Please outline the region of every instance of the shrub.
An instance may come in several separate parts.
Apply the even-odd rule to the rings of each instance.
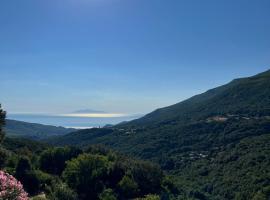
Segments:
[[[143,196],[149,194],[155,194],[160,192],[161,190],[162,180],[164,177],[164,175],[160,168],[156,165],[146,162],[138,161],[133,163],[132,162],[131,173],[134,180],[138,185],[138,187],[140,191],[140,196]]]
[[[1,105],[0,103],[0,145],[4,138],[4,134],[5,135],[3,131],[3,127],[5,124],[5,119],[6,115],[5,111],[2,110]]]
[[[117,200],[117,199],[112,189],[107,189],[103,191],[99,196],[99,200]]]
[[[157,195],[146,195],[144,199],[145,200],[160,200],[160,197]]]
[[[49,194],[49,199],[58,200],[76,200],[78,199],[77,194],[66,185],[65,184],[61,184],[59,185],[55,185],[51,194],[50,196]]]
[[[45,172],[56,175],[61,175],[66,166],[66,161],[71,160],[71,159],[76,157],[81,153],[83,153],[79,149],[71,147],[59,147],[55,148],[51,148],[47,150],[46,150],[41,154],[39,162],[40,166],[40,169]]]
[[[44,194],[40,194],[42,195],[38,195],[31,198],[31,200],[48,200]]]
[[[121,196],[125,197],[126,198],[130,198],[136,196],[138,191],[138,185],[133,179],[133,178],[128,177],[130,176],[125,175],[119,183],[119,187]]]
[[[4,168],[8,157],[7,151],[3,149],[0,147],[0,169]]]
[[[105,156],[97,155],[85,154],[81,154],[79,157],[67,162],[67,166],[63,174],[64,179],[70,187],[75,189],[81,199],[85,200],[92,199],[98,199],[98,194],[102,192],[104,188],[104,186],[107,176],[108,165],[109,165],[107,158]]]
[[[12,176],[8,174],[3,171],[0,171],[0,199],[9,200],[29,200],[28,195],[24,190],[22,184],[18,181]]]

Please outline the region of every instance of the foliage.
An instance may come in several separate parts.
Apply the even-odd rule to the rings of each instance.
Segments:
[[[50,148],[42,152],[39,159],[40,169],[48,173],[57,175],[61,175],[66,165],[66,161],[78,156],[82,151],[79,149],[71,147],[62,147],[64,148],[58,147],[60,148]]]
[[[47,200],[46,196],[42,195],[36,195],[38,196],[31,197],[30,200]]]
[[[35,198],[46,198],[40,195],[44,191],[49,199],[105,199],[112,200],[117,199],[124,200],[130,197],[135,198],[141,198],[150,193],[156,194],[171,193],[164,181],[166,177],[158,166],[147,162],[136,160],[130,158],[116,153],[101,146],[91,146],[83,151],[77,148],[71,147],[51,147],[29,140],[19,140],[7,137],[3,150],[7,151],[7,157],[3,165],[6,170],[13,174],[16,178],[22,182],[27,192]]]
[[[21,157],[18,162],[17,166],[16,167],[15,177],[19,180],[20,180],[29,194],[34,195],[32,194],[37,194],[39,190],[39,187],[40,183],[38,178],[32,169],[31,163],[30,162],[28,158],[22,157]]]
[[[5,111],[2,110],[1,105],[0,103],[0,145],[3,140],[4,136],[3,127],[5,124],[5,119],[6,115]]]
[[[141,200],[160,200],[160,197],[158,195],[154,195],[148,194],[150,195],[146,195],[143,199],[142,197]]]
[[[254,196],[252,200],[264,200],[269,199],[270,195],[270,186],[267,186],[263,188],[257,192]]]
[[[105,182],[107,174],[107,171],[109,163],[106,157],[98,155],[83,154],[79,156],[79,157],[67,162],[67,166],[63,174],[64,179],[68,184],[68,185],[76,190],[79,195],[80,199],[97,199],[98,194],[102,192],[104,187],[103,182]]]
[[[99,196],[99,200],[117,200],[117,199],[112,189],[105,189]]]
[[[25,150],[31,153],[39,153],[49,147],[49,145],[42,142],[39,142],[28,139],[22,138],[13,138],[5,137],[4,141],[3,142],[3,146],[4,148],[13,152],[20,155],[22,154],[23,156],[22,151],[24,151]]]
[[[9,172],[14,174],[16,178],[22,182],[27,192],[31,195],[36,195],[45,192],[50,199],[83,199],[83,196],[89,195],[95,198],[111,199],[112,198],[126,199],[126,195],[123,194],[119,186],[123,186],[124,181],[120,180],[125,180],[124,176],[136,177],[138,183],[134,181],[134,183],[138,188],[134,193],[134,197],[141,197],[145,195],[140,187],[144,187],[144,184],[151,183],[151,176],[146,175],[149,169],[160,171],[160,169],[158,168],[147,166],[151,164],[131,159],[103,148],[100,146],[87,148],[82,154],[82,150],[70,147],[57,148],[47,147],[43,147],[43,152],[32,147],[32,141],[27,143],[28,139],[24,142],[28,147],[29,154],[17,149],[21,149],[13,139],[7,138],[10,142],[10,144],[16,144],[6,146],[10,149],[3,149],[8,152],[4,166]],[[45,168],[41,168],[41,161],[50,165],[56,169],[50,171]],[[163,186],[159,186],[155,193],[161,193],[163,189]],[[89,192],[89,188],[83,189],[84,185],[92,186]],[[146,178],[144,179],[140,178],[140,173],[146,173],[142,176]],[[63,176],[59,176],[62,174],[60,169],[64,169]],[[134,192],[130,190],[131,191],[126,190],[127,194]],[[155,175],[149,170],[149,174]],[[54,172],[58,170],[58,175]],[[72,181],[74,177],[77,181]],[[80,187],[75,187],[77,183]],[[162,173],[161,177],[165,177]],[[83,184],[85,180],[87,184]],[[140,169],[145,167],[145,170]],[[24,156],[20,154],[26,154]],[[77,193],[79,197],[76,197]]]
[[[76,129],[60,127],[53,126],[49,125],[45,125],[34,123],[25,122],[14,120],[6,119],[6,124],[4,129],[6,133],[7,136],[12,137],[22,137],[35,140],[40,140],[48,138],[52,136],[58,136],[67,134],[76,131]]]
[[[104,156],[104,150],[97,154],[85,153],[67,162],[67,166],[63,174],[64,179],[70,187],[75,189],[78,194],[80,199],[92,199],[101,198],[101,193],[103,193],[102,197],[105,198],[104,195],[114,196],[120,199],[126,199],[138,197],[142,197],[148,194],[159,194],[163,192],[166,192],[162,184],[165,177],[161,170],[157,166],[147,162],[132,160],[116,154],[112,156],[112,152],[107,152]],[[109,192],[104,188],[112,189],[113,195],[106,194]]]
[[[8,152],[4,149],[0,147],[0,169],[1,169],[5,166],[8,156]]]
[[[54,186],[53,189],[52,193],[49,195],[49,199],[54,200],[77,200],[78,198],[76,193],[72,190],[65,184],[58,184]]]
[[[192,162],[180,170],[176,170],[173,172],[179,176],[180,186],[188,188],[191,196],[215,199],[256,199],[258,198],[266,200],[270,197],[270,192],[269,188],[270,182],[270,148],[269,150],[270,142],[270,134],[258,136],[245,139],[236,145],[228,146],[223,150],[207,158],[202,158]]]
[[[144,162],[135,162],[131,167],[131,172],[134,179],[138,184],[141,196],[142,195],[149,194],[155,194],[156,192],[161,190],[162,182],[162,180],[164,177],[163,173],[158,166],[150,163]]]
[[[125,197],[127,198],[131,198],[135,196],[138,192],[138,184],[133,180],[134,179],[128,176],[126,174],[121,180],[119,183],[119,185],[120,195]]]

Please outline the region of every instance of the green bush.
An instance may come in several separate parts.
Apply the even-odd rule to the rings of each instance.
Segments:
[[[1,148],[0,146],[0,169],[3,169],[4,168],[8,158],[8,154],[6,150]]]
[[[60,185],[55,185],[52,192],[49,196],[49,199],[52,200],[76,200],[78,199],[77,194],[66,185],[64,184],[58,184]]]
[[[47,200],[47,198],[42,195],[39,195],[35,196],[29,199],[32,200]]]
[[[70,160],[73,158],[77,157],[82,151],[79,149],[71,147],[59,147],[57,148],[51,148],[46,150],[41,154],[39,162],[40,164],[40,169],[48,173],[57,175],[61,175],[63,171],[66,166],[66,161]]]
[[[5,119],[6,115],[5,111],[2,110],[1,105],[0,103],[0,144],[1,144],[4,138],[3,126],[5,125]]]
[[[160,200],[160,197],[157,195],[148,194],[148,196],[147,194],[144,198],[136,199],[139,200]]]
[[[130,198],[135,197],[138,193],[138,185],[133,179],[133,178],[128,177],[130,176],[125,175],[119,183],[119,187],[120,193],[121,196],[127,198],[127,199]]]
[[[67,166],[63,174],[64,179],[70,187],[75,189],[78,194],[80,199],[86,200],[91,199],[97,199],[99,194],[103,191],[105,181],[107,177],[108,167],[109,163],[106,157],[99,155],[83,154],[72,160],[67,162]]]
[[[112,189],[107,189],[103,191],[99,196],[99,200],[117,200],[117,199]]]

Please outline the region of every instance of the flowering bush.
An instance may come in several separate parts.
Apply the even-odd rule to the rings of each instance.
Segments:
[[[7,173],[0,171],[0,200],[29,200],[28,195],[24,190],[22,184],[18,181],[12,176]]]

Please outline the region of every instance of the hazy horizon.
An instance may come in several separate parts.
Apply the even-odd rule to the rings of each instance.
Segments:
[[[109,124],[110,125],[114,125],[124,121],[128,121],[141,117],[142,115],[117,116],[113,117],[93,117],[71,116],[51,115],[37,114],[8,114],[6,119],[16,120],[25,122],[42,124],[47,125],[60,126],[68,128],[72,128],[81,129],[85,128],[102,127]]]

